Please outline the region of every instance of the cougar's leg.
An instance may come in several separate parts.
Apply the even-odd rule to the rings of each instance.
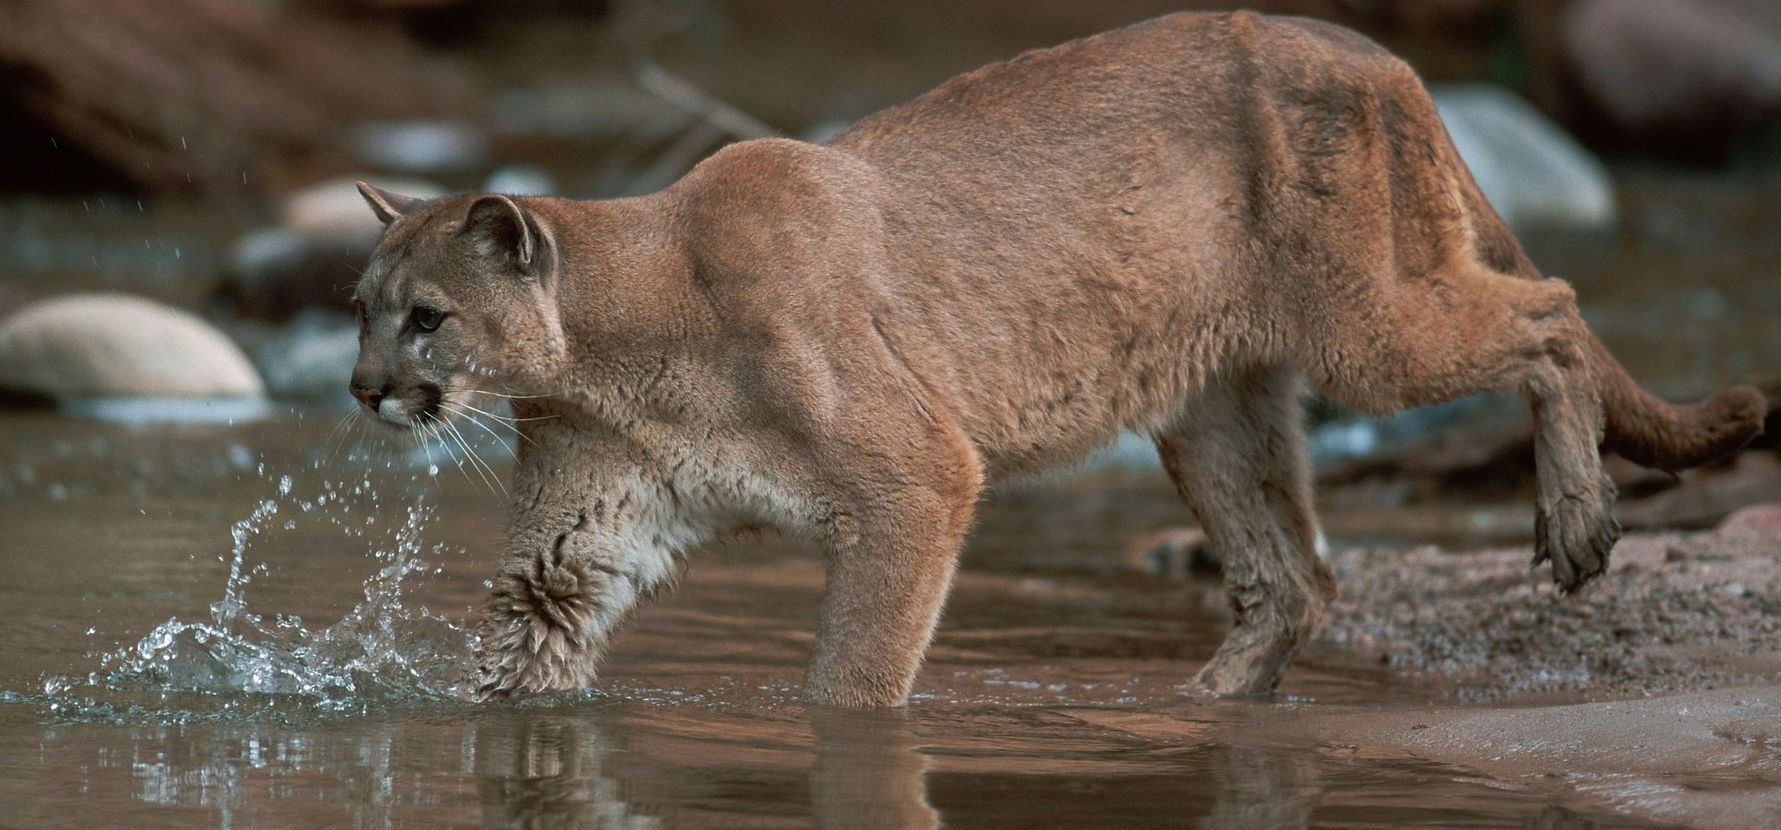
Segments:
[[[1603,571],[1620,530],[1611,512],[1616,490],[1603,471],[1599,452],[1604,422],[1598,377],[1592,362],[1591,337],[1576,310],[1573,291],[1562,281],[1502,275],[1468,263],[1449,266],[1421,285],[1404,282],[1378,318],[1388,324],[1332,327],[1305,368],[1322,390],[1343,403],[1375,414],[1445,401],[1487,391],[1514,390],[1529,398],[1535,418],[1537,489],[1536,548],[1534,562],[1552,561],[1554,581],[1571,591]]]
[[[514,480],[514,504],[503,554],[480,622],[476,690],[479,698],[574,689],[590,684],[608,639],[623,616],[677,572],[679,551],[700,540],[687,538],[678,519],[672,487],[631,464],[577,475],[561,475],[561,469],[620,455],[608,447],[586,447],[575,443],[575,429],[535,430],[533,442],[523,447]]]
[[[828,528],[827,578],[813,658],[806,678],[803,699],[816,704],[859,708],[895,706],[905,703],[938,620],[981,489],[982,474],[974,452],[964,438],[934,427],[911,431],[909,441],[899,440],[900,429],[887,425],[871,454],[859,454],[837,496]]]
[[[1297,374],[1279,367],[1249,371],[1215,384],[1194,401],[1171,428],[1155,433],[1162,462],[1223,561],[1226,582],[1237,625],[1194,681],[1197,688],[1224,695],[1266,692],[1276,685],[1282,665],[1320,622],[1325,604],[1336,595],[1333,577],[1316,554],[1316,529],[1302,439]]]
[[[1589,357],[1589,334],[1573,308],[1557,316],[1533,322],[1541,337],[1538,349],[1529,355],[1521,390],[1529,399],[1535,419],[1535,455],[1537,486],[1535,564],[1550,560],[1553,579],[1564,591],[1573,591],[1606,570],[1611,550],[1619,538],[1620,528],[1612,512],[1617,489],[1602,467],[1599,449],[1603,439],[1604,415],[1597,377]]]

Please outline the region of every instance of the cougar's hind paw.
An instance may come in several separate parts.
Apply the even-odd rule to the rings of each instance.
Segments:
[[[1553,580],[1564,593],[1572,593],[1606,570],[1611,552],[1620,535],[1620,527],[1607,503],[1608,499],[1568,495],[1549,506],[1543,506],[1537,515],[1534,566],[1546,561],[1551,561]]]

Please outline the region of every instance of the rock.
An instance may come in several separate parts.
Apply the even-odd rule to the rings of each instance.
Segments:
[[[519,164],[510,164],[492,172],[484,185],[484,191],[491,193],[497,193],[515,196],[548,196],[556,194],[556,184],[548,170],[533,165]],[[409,192],[397,189],[396,192],[407,194]]]
[[[1456,147],[1492,206],[1513,229],[1520,231],[1536,226],[1556,226],[1592,230],[1612,229],[1617,213],[1613,185],[1603,165],[1562,129],[1512,92],[1490,84],[1456,84],[1431,87],[1432,95]]]
[[[264,388],[253,366],[232,342],[197,316],[147,299],[125,295],[90,294],[65,296],[25,307],[0,324],[0,388],[62,400],[83,397],[262,397]]]
[[[370,165],[387,169],[415,172],[463,169],[480,163],[488,154],[488,140],[479,132],[468,125],[446,122],[407,121],[364,124],[355,134],[353,144],[360,158]]]
[[[1726,461],[1684,473],[1680,485],[1639,498],[1623,498],[1615,511],[1623,527],[1629,530],[1648,529],[1711,529],[1729,521],[1728,516],[1753,504],[1781,502],[1781,458],[1770,452],[1757,451],[1741,453]],[[1739,526],[1754,527],[1756,513],[1740,521]],[[1745,538],[1743,533],[1722,534],[1727,537]]]
[[[1770,503],[1747,506],[1734,511],[1721,522],[1717,529],[1717,533],[1723,536],[1736,535],[1758,535],[1781,536],[1781,504]]]
[[[347,383],[358,355],[358,331],[354,319],[341,313],[310,308],[300,314],[281,332],[254,349],[255,361],[271,394],[277,398],[340,402],[343,406],[353,403],[347,393]]]
[[[1150,574],[1172,580],[1183,580],[1194,574],[1217,575],[1223,566],[1201,529],[1189,527],[1174,527],[1159,530],[1133,539],[1127,545],[1122,560],[1129,570]]]
[[[342,177],[288,194],[281,206],[281,226],[253,231],[235,242],[230,267],[219,292],[236,314],[250,319],[282,321],[310,307],[347,309],[351,293],[382,228],[357,191],[353,179]],[[424,197],[443,195],[444,189],[421,180],[374,178],[372,182],[396,192]]]
[[[1562,49],[1578,95],[1588,110],[1604,121],[1604,140],[1705,160],[1721,158],[1747,133],[1781,115],[1781,17],[1774,14],[1770,0],[1757,3],[1746,0],[1583,0],[1569,9],[1562,22]]]
[[[280,208],[282,228],[305,237],[350,236],[354,235],[375,237],[381,230],[381,225],[369,209],[356,186],[357,178],[343,177],[325,181],[290,193],[283,198]],[[416,197],[431,198],[444,195],[446,191],[434,183],[418,179],[375,177],[363,178],[386,190]]]
[[[249,319],[275,321],[285,320],[304,308],[319,306],[338,310],[348,307],[352,290],[375,243],[376,235],[306,237],[279,227],[257,230],[237,240],[230,268],[217,292],[235,314]]]

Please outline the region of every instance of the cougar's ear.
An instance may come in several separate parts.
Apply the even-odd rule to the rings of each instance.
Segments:
[[[424,199],[398,194],[381,189],[364,181],[358,181],[355,185],[381,223],[387,226],[396,219],[413,211],[425,203]]]
[[[540,231],[531,216],[513,199],[500,195],[487,195],[477,199],[469,208],[461,234],[469,238],[479,253],[488,256],[506,259],[524,273],[536,275]]]

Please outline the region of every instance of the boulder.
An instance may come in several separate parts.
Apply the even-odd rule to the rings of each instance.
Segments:
[[[0,390],[61,400],[94,397],[262,397],[264,388],[255,369],[234,343],[196,315],[147,299],[125,295],[91,294],[66,296],[29,305],[0,323]]]
[[[325,237],[350,236],[375,238],[381,231],[381,226],[355,185],[360,178],[342,177],[321,182],[286,194],[280,203],[280,221],[283,229],[304,237]],[[429,180],[367,176],[362,178],[386,190],[419,198],[433,198],[446,194],[443,188]]]
[[[1588,112],[1600,119],[1603,141],[1701,160],[1721,159],[1746,135],[1781,116],[1781,19],[1772,0],[1583,0],[1570,7],[1562,20],[1562,48],[1575,90]]]
[[[355,133],[353,144],[361,159],[375,167],[412,172],[426,172],[467,169],[484,162],[489,153],[488,139],[473,127],[462,123],[426,121],[372,123],[361,125]]]
[[[347,309],[351,293],[382,228],[356,189],[354,178],[333,179],[289,194],[280,205],[280,225],[252,231],[235,242],[230,266],[219,292],[236,314],[253,320],[283,321],[310,307]],[[421,180],[374,178],[372,182],[394,192],[429,198],[444,194],[442,187]]]
[[[1524,100],[1505,89],[1489,84],[1454,84],[1433,86],[1430,90],[1454,144],[1494,209],[1517,232],[1536,226],[1553,226],[1591,230],[1611,230],[1618,214],[1613,186],[1604,166],[1568,134]]]
[[[557,194],[557,186],[554,178],[549,171],[537,166],[525,164],[510,164],[497,169],[490,174],[483,187],[486,192],[503,194],[513,196],[551,196]]]

